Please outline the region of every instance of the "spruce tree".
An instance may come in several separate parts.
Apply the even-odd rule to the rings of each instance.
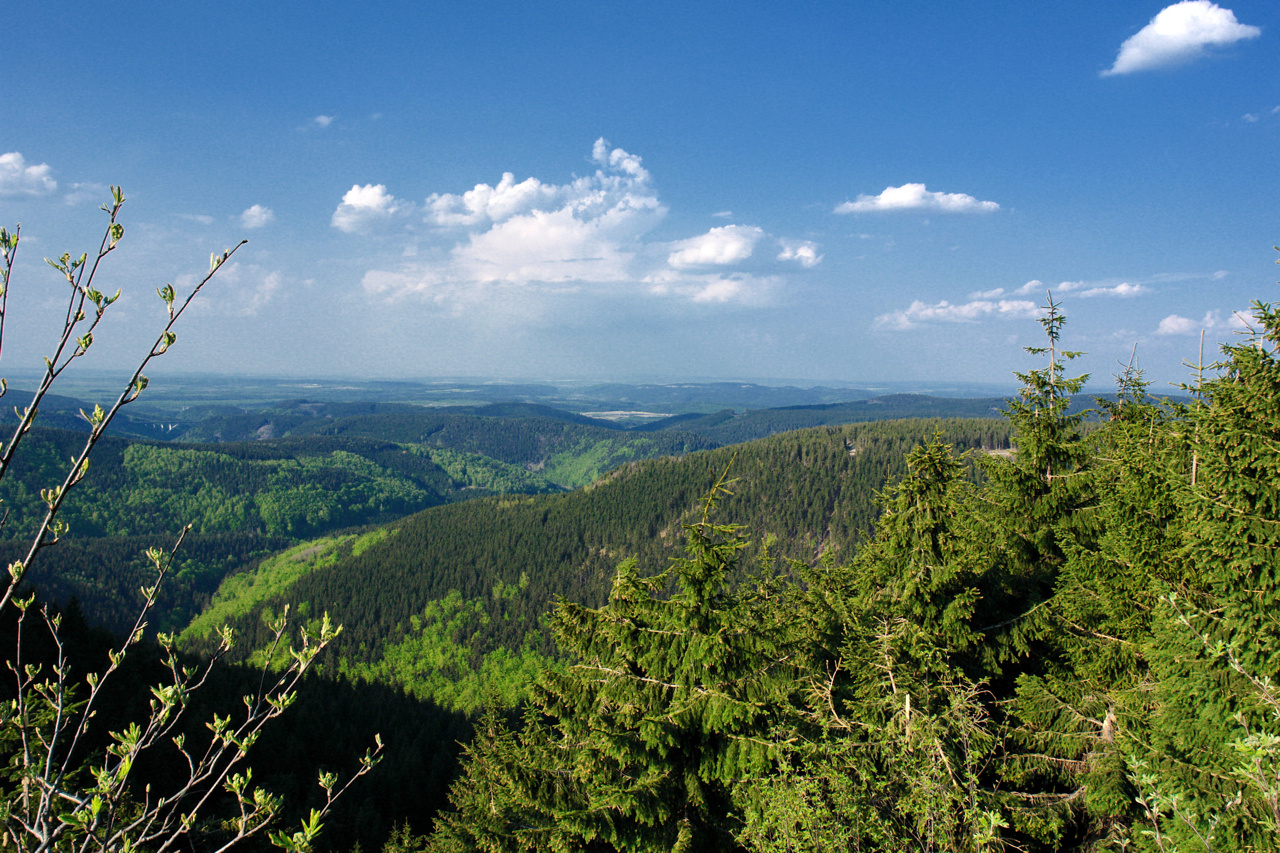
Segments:
[[[1019,765],[1025,768],[1024,783],[1040,787],[1039,804],[1051,807],[1064,838],[1085,846],[1126,837],[1137,813],[1126,760],[1136,742],[1144,740],[1151,685],[1146,655],[1152,611],[1165,583],[1175,580],[1178,519],[1175,481],[1169,477],[1178,455],[1167,409],[1149,400],[1140,370],[1130,364],[1120,376],[1116,399],[1097,401],[1110,420],[1089,436],[1090,461],[1086,482],[1091,503],[1077,509],[1057,531],[1063,557],[1045,613],[1050,629],[1044,636],[1045,655],[1019,679],[1013,711],[1018,723]]]
[[[808,687],[784,740],[787,760],[777,777],[761,785],[765,808],[750,812],[744,838],[758,850],[980,850],[994,844],[1005,822],[987,776],[1000,740],[990,714],[991,697],[979,679],[986,659],[973,620],[987,558],[968,521],[974,492],[963,461],[936,435],[907,454],[908,474],[880,497],[876,532],[850,565],[825,564],[796,570],[805,583],[801,607]]]
[[[597,609],[561,601],[553,616],[553,630],[567,664],[546,670],[540,678],[522,728],[513,732],[493,719],[469,750],[468,770],[451,795],[458,812],[443,819],[435,839],[437,849],[522,850],[733,850],[743,807],[734,795],[739,783],[769,774],[777,749],[769,738],[780,696],[795,679],[787,654],[793,628],[773,603],[776,591],[771,583],[748,583],[731,590],[727,585],[746,543],[735,526],[712,522],[711,513],[727,485],[722,477],[705,501],[700,519],[687,527],[686,555],[655,576],[641,576],[633,559],[620,564],[607,605]]]
[[[1089,376],[1066,377],[1066,364],[1084,353],[1061,349],[1061,334],[1067,320],[1050,294],[1039,322],[1045,330],[1047,346],[1025,348],[1030,355],[1048,357],[1046,367],[1016,374],[1023,386],[1005,413],[1014,428],[1016,452],[1010,459],[986,458],[982,467],[989,481],[983,495],[983,516],[994,550],[984,604],[989,621],[982,630],[999,642],[1004,660],[1024,658],[1036,650],[1035,643],[1051,630],[1051,621],[1045,609],[1064,558],[1061,539],[1063,528],[1071,523],[1077,510],[1091,501],[1087,476],[1089,454],[1079,429],[1085,414],[1070,412],[1072,396],[1080,391]]]
[[[1280,311],[1265,303],[1253,303],[1253,324],[1243,342],[1225,346],[1217,375],[1201,386],[1201,400],[1187,408],[1181,434],[1186,443],[1183,487],[1178,493],[1182,522],[1182,546],[1177,556],[1187,567],[1186,578],[1170,587],[1156,614],[1150,651],[1156,702],[1149,745],[1133,754],[1134,776],[1151,838],[1171,844],[1208,845],[1217,850],[1274,849],[1280,836],[1280,691],[1273,682],[1280,660],[1280,468]]]

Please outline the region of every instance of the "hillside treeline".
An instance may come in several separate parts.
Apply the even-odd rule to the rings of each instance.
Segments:
[[[856,552],[739,582],[748,550],[740,520],[727,493],[743,484],[708,485],[701,511],[684,523],[684,556],[674,562],[627,560],[614,573],[607,603],[597,606],[561,601],[551,620],[562,664],[542,670],[520,721],[483,718],[451,796],[454,807],[429,838],[400,838],[388,849],[477,850],[1273,850],[1280,835],[1280,624],[1275,617],[1280,579],[1280,312],[1258,304],[1255,335],[1226,349],[1224,362],[1189,405],[1162,406],[1149,398],[1139,373],[1126,370],[1102,428],[1085,433],[1067,403],[1083,381],[1066,376],[1060,315],[1049,306],[1047,366],[1021,375],[1025,388],[1010,410],[1017,453],[978,460],[984,476],[975,482],[949,442],[934,439],[908,453],[906,476],[881,496],[874,538]]]
[[[904,454],[938,431],[963,448],[995,449],[1009,446],[1009,425],[997,420],[959,419],[880,422],[794,432],[740,446],[628,464],[585,489],[561,495],[494,497],[431,509],[383,528],[375,541],[338,543],[333,553],[302,574],[296,561],[263,565],[257,569],[265,585],[268,572],[293,575],[283,590],[245,607],[216,602],[202,625],[228,620],[254,649],[265,640],[263,614],[278,613],[287,605],[295,612],[326,613],[345,627],[335,651],[347,673],[375,680],[387,680],[418,695],[470,710],[479,704],[485,689],[521,699],[531,671],[528,653],[555,656],[544,619],[559,598],[592,605],[604,603],[618,562],[631,557],[661,567],[679,547],[682,526],[712,483],[731,466],[736,482],[723,511],[756,529],[774,557],[775,570],[791,571],[780,555],[816,563],[825,553],[848,557],[873,528],[876,492],[904,472]],[[760,547],[752,549],[746,562],[753,565],[763,556]],[[391,666],[387,659],[404,659],[406,666]]]

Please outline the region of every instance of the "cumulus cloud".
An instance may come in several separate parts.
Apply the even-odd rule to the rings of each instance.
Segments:
[[[887,187],[881,194],[874,196],[860,194],[854,201],[842,203],[836,207],[834,212],[839,214],[877,212],[918,209],[949,213],[982,213],[993,212],[999,209],[999,204],[991,201],[980,201],[974,197],[963,193],[929,192],[924,183],[908,183],[898,187]]]
[[[1207,48],[1225,46],[1239,41],[1258,37],[1262,33],[1259,27],[1239,23],[1231,10],[1222,8],[1209,0],[1184,0],[1162,9],[1144,28],[1124,42],[1112,67],[1101,73],[1105,76],[1125,74],[1186,63],[1204,55]]]
[[[769,235],[757,225],[725,225],[687,239],[667,243],[645,239],[666,213],[640,157],[610,145],[602,137],[591,148],[592,173],[559,184],[505,172],[495,184],[481,183],[462,193],[435,192],[421,206],[422,219],[404,218],[405,226],[415,231],[412,244],[395,263],[366,271],[361,283],[366,292],[394,299],[413,296],[457,311],[468,305],[496,306],[501,300],[528,299],[537,294],[583,292],[678,298],[707,304],[763,302],[782,280],[758,269],[776,261],[755,256],[755,246]],[[371,220],[370,211],[398,210],[401,204],[381,186],[353,187],[334,214],[334,226],[353,231]],[[784,243],[793,253],[787,258],[809,267],[819,259],[812,243]],[[719,267],[749,264],[749,268],[729,274]]]
[[[596,282],[626,281],[631,277],[630,268],[636,254],[629,236],[641,225],[636,220],[656,213],[652,208],[614,207],[599,217],[579,218],[570,206],[552,211],[537,210],[505,221],[484,232],[472,235],[466,243],[458,245],[452,252],[453,274],[470,281],[514,283],[591,281]]]
[[[1038,317],[1040,308],[1034,302],[1025,300],[991,300],[981,299],[959,304],[953,304],[945,300],[932,305],[916,300],[906,309],[879,315],[874,322],[874,328],[896,330],[912,329],[924,324],[943,323],[969,323],[992,317],[1007,319],[1025,319]]]
[[[752,256],[755,245],[764,235],[763,229],[753,226],[730,225],[712,228],[704,235],[677,242],[667,260],[668,265],[677,269],[698,266],[735,264]]]
[[[1198,334],[1201,330],[1210,331],[1226,329],[1243,330],[1247,328],[1245,317],[1239,312],[1234,312],[1224,320],[1220,312],[1212,310],[1207,312],[1202,319],[1198,321],[1175,314],[1170,315],[1161,320],[1154,334],[1166,336]]]
[[[405,209],[405,205],[388,193],[384,184],[354,185],[343,197],[331,218],[331,226],[348,233],[352,233],[365,230],[375,223],[388,220],[397,213]]]
[[[1159,335],[1181,335],[1193,333],[1204,327],[1198,324],[1192,319],[1173,314],[1168,316],[1161,320],[1155,333]]]
[[[262,227],[274,221],[276,217],[273,211],[269,208],[259,204],[255,204],[244,211],[239,217],[241,224],[244,228],[251,229]]]
[[[328,128],[334,120],[335,116],[323,115],[317,115],[312,120],[314,124],[322,128]]]
[[[0,196],[37,196],[51,194],[57,190],[57,182],[51,176],[51,167],[46,164],[27,164],[22,154],[18,152],[0,153]]]
[[[426,199],[427,220],[433,224],[443,226],[470,226],[488,222],[500,222],[517,215],[554,206],[567,196],[566,188],[547,185],[532,177],[516,184],[513,173],[506,172],[496,186],[481,184],[460,195],[448,194],[433,194]]]
[[[799,263],[803,268],[811,268],[815,266],[822,260],[823,256],[817,253],[817,244],[811,241],[793,241],[783,240],[779,242],[783,250],[777,255],[778,260],[789,261],[793,260]]]

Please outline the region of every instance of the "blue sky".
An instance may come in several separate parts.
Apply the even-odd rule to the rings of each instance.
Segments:
[[[37,366],[58,324],[62,295],[41,257],[96,247],[109,184],[124,186],[126,237],[109,259],[101,286],[124,289],[95,345],[98,368],[122,367],[144,350],[164,311],[153,290],[167,281],[189,288],[210,254],[248,239],[183,323],[163,370],[325,376],[778,380],[811,382],[1010,381],[1011,371],[1036,366],[1020,349],[1038,343],[1037,307],[1050,289],[1068,314],[1067,345],[1089,352],[1079,364],[1103,384],[1133,352],[1158,388],[1184,377],[1204,328],[1211,343],[1228,339],[1251,299],[1275,300],[1280,219],[1280,6],[1272,2],[1097,3],[533,3],[127,2],[111,5],[54,1],[8,9],[0,53],[0,224],[24,226],[5,327],[6,368]]]

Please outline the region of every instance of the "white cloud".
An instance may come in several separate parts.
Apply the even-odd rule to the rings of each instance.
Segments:
[[[782,250],[777,257],[781,261],[793,260],[799,263],[804,268],[812,268],[822,261],[823,255],[817,254],[817,244],[811,241],[796,241],[780,240]]]
[[[783,280],[776,276],[757,276],[739,273],[724,275],[716,273],[693,274],[667,269],[656,271],[645,278],[649,293],[654,296],[682,298],[694,303],[715,304],[735,303],[761,305],[767,304],[775,290],[783,285]]]
[[[468,233],[445,251],[443,260],[405,265],[394,271],[372,270],[363,279],[365,290],[394,297],[415,294],[432,299],[466,300],[466,288],[487,285],[528,286],[535,283],[557,289],[584,283],[599,284],[637,281],[637,259],[645,247],[641,239],[667,212],[649,185],[649,175],[637,157],[600,139],[594,144],[592,155],[599,168],[592,174],[562,185],[545,183],[533,177],[517,182],[512,173],[505,173],[496,185],[480,184],[461,194],[433,193],[424,204],[424,223],[435,228],[466,229]],[[379,185],[379,198],[390,198]],[[344,198],[345,206],[354,199]]]
[[[1260,120],[1260,116],[1257,114],[1251,113],[1247,113],[1242,116],[1243,120],[1249,123],[1256,123]]]
[[[712,214],[711,215],[716,218],[733,218],[733,211],[725,210],[723,211],[719,211]]]
[[[1101,296],[1110,296],[1126,298],[1133,297],[1149,292],[1149,289],[1141,285],[1124,282],[1112,287],[1101,286],[1089,288],[1078,295],[1082,298]]]
[[[187,214],[176,214],[181,219],[198,223],[204,225],[210,225],[215,221],[213,216],[202,214]]]
[[[388,220],[397,213],[405,209],[405,205],[388,193],[384,184],[354,185],[343,197],[331,218],[331,225],[345,232],[350,233],[364,230],[376,222]]]
[[[1168,316],[1161,320],[1155,333],[1159,335],[1182,335],[1194,333],[1203,327],[1191,319],[1174,314]]]
[[[22,154],[17,152],[0,154],[0,196],[16,196],[21,195],[32,196],[47,195],[57,191],[57,182],[50,176],[51,167],[46,164],[32,165],[28,166]]]
[[[271,209],[258,204],[254,204],[240,215],[240,221],[243,228],[250,229],[260,228],[276,220],[275,214]]]
[[[1224,270],[1218,270],[1211,275],[1210,278],[1215,281],[1221,280],[1227,277],[1230,273]]]
[[[997,202],[978,200],[972,196],[960,193],[929,192],[924,183],[908,183],[898,187],[889,187],[877,196],[859,195],[855,201],[842,203],[835,208],[834,212],[840,214],[919,209],[950,213],[984,213],[999,210]]]
[[[321,115],[317,115],[312,120],[314,124],[322,128],[328,128],[334,120],[335,116]]]
[[[467,243],[458,245],[452,252],[454,275],[470,281],[522,284],[536,281],[549,283],[582,281],[605,282],[628,280],[635,252],[628,237],[639,224],[636,220],[655,213],[652,209],[614,208],[603,215],[585,219],[577,217],[573,208],[565,207],[551,212],[537,210],[502,222],[487,231],[472,235]]]
[[[735,264],[749,258],[753,253],[755,244],[765,235],[760,227],[730,225],[711,228],[706,234],[675,243],[667,259],[668,265],[677,269],[698,266]]]
[[[1040,296],[1049,291],[1056,296],[1081,291],[1075,294],[1082,298],[1103,296],[1132,297],[1147,293],[1150,289],[1142,285],[1125,282],[1114,285],[1104,285],[1081,281],[1062,281],[1052,287],[1037,279],[1033,279],[1010,292],[1002,288],[973,292],[968,295],[969,300],[987,300],[998,299],[1008,294],[1022,296],[1035,295]]]
[[[778,260],[757,257],[754,248],[769,235],[758,226],[725,225],[688,239],[666,242],[645,239],[667,213],[640,158],[601,139],[592,145],[593,172],[559,184],[505,172],[495,184],[481,183],[462,193],[432,193],[424,201],[421,220],[405,219],[412,236],[397,258],[363,274],[363,290],[390,299],[414,297],[455,312],[476,308],[494,312],[517,302],[525,309],[543,311],[529,301],[541,294],[627,295],[671,298],[710,304],[763,304],[783,281],[758,269]],[[365,209],[384,211],[400,204],[380,186],[353,187],[334,216],[336,227],[365,222]],[[787,259],[809,267],[819,259],[813,243],[779,241],[793,252]],[[750,268],[730,275],[717,268],[750,261]]]
[[[1102,72],[1103,76],[1119,75],[1185,63],[1202,56],[1208,47],[1225,46],[1241,40],[1259,37],[1261,31],[1259,27],[1239,23],[1231,10],[1220,7],[1209,0],[1184,0],[1162,9],[1144,28],[1124,42],[1112,67]]]
[[[567,189],[543,184],[532,177],[517,184],[512,173],[506,172],[496,187],[483,183],[460,195],[448,194],[433,194],[426,199],[427,219],[433,224],[443,226],[469,226],[489,222],[499,222],[519,214],[537,210],[543,210],[562,201]]]
[[[1081,280],[1073,281],[1062,281],[1054,285],[1047,285],[1042,281],[1032,279],[1012,292],[1018,295],[1026,295],[1051,293],[1056,297],[1069,293],[1075,293],[1080,297],[1113,296],[1129,297],[1146,293],[1149,289],[1141,285],[1124,282],[1114,285],[1105,285]]]
[[[692,295],[692,301],[702,303],[723,303],[739,299],[742,293],[743,287],[742,280],[729,278],[719,278],[709,282],[701,289]]]
[[[923,324],[940,323],[968,323],[991,317],[1006,319],[1025,319],[1037,317],[1040,309],[1034,302],[1023,300],[975,300],[961,304],[953,304],[945,300],[931,305],[918,300],[912,302],[907,309],[879,315],[874,322],[874,328],[900,330],[911,329]]]
[[[1199,322],[1176,314],[1165,317],[1158,325],[1155,334],[1165,336],[1198,334],[1201,330],[1210,331],[1227,329],[1236,330],[1247,330],[1246,313],[1234,312],[1224,320],[1219,311],[1212,310],[1207,312]]]

